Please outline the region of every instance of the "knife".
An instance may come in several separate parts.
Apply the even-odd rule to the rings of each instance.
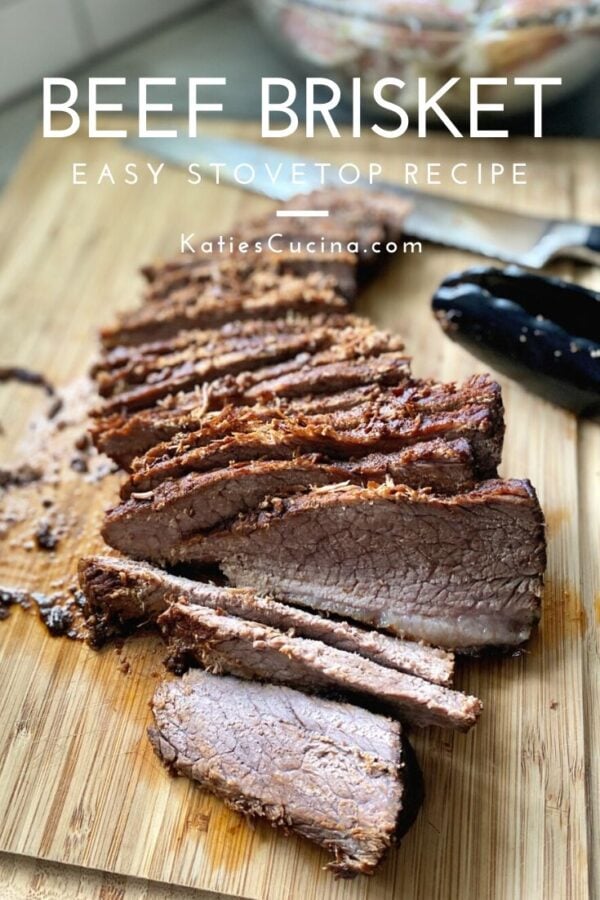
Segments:
[[[413,209],[404,222],[407,235],[535,269],[541,268],[554,257],[570,257],[600,266],[600,227],[573,220],[557,220],[523,215],[479,204],[459,201],[442,195],[426,193],[391,182],[370,183],[364,180],[357,184],[370,189],[395,193],[412,201]],[[225,163],[220,173],[220,180],[282,202],[300,193],[306,193],[324,187],[339,186],[339,181],[326,177],[322,182],[320,173],[310,165],[312,161],[248,142],[215,137],[203,136],[199,139],[182,137],[177,139],[131,137],[125,140],[126,145],[170,163],[185,167],[195,162],[200,173],[215,175],[209,164]],[[233,169],[242,163],[254,166],[255,176],[251,184],[243,185],[234,179]],[[292,182],[291,167],[295,163],[306,164],[301,185]],[[280,165],[282,173],[290,172],[290,177],[270,178],[266,166],[274,173]]]

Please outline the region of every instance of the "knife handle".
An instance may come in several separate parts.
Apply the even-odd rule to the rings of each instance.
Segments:
[[[589,230],[589,234],[585,245],[587,249],[592,252],[600,254],[600,226],[591,226]]]
[[[553,255],[557,256],[570,258],[579,260],[595,266],[600,266],[600,226],[583,226],[575,226],[581,231],[582,228],[586,229],[572,241],[567,240],[563,246],[558,248]]]

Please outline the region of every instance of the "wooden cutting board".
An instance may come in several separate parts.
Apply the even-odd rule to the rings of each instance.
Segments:
[[[260,824],[254,827],[185,780],[168,778],[145,739],[149,698],[161,673],[161,648],[149,637],[96,653],[79,643],[50,637],[33,614],[15,610],[0,626],[0,851],[71,866],[260,900],[364,900],[474,898],[490,900],[557,900],[589,897],[591,885],[600,883],[600,782],[597,751],[600,745],[599,626],[600,620],[599,509],[600,426],[583,424],[502,377],[508,426],[502,474],[530,477],[538,489],[548,519],[549,565],[542,626],[522,656],[468,661],[460,666],[458,685],[483,698],[486,709],[479,726],[466,736],[431,730],[413,737],[425,777],[427,798],[417,824],[375,877],[337,883],[323,868],[325,855],[299,839],[285,838]],[[76,138],[65,141],[34,140],[0,205],[0,360],[39,369],[60,385],[86,372],[93,351],[95,329],[117,309],[132,305],[140,288],[135,267],[153,256],[176,251],[180,231],[210,234],[228,229],[269,204],[235,189],[208,185],[189,187],[178,170],[166,171],[156,189],[118,185],[72,187],[69,164],[85,160],[96,173],[106,159],[116,166],[138,157],[113,142]],[[598,144],[574,141],[464,142],[436,137],[388,142],[372,139],[331,141],[318,137],[309,145],[289,140],[289,149],[336,161],[384,161],[387,178],[399,175],[403,161],[527,161],[531,183],[525,187],[479,187],[475,195],[482,201],[543,214],[600,218],[600,189],[597,179]],[[461,378],[484,367],[443,337],[428,311],[431,292],[445,273],[477,262],[474,256],[427,246],[422,255],[400,257],[360,301],[360,311],[404,334],[418,374],[445,379]],[[27,507],[1,542],[0,583],[55,591],[58,579],[71,580],[78,556],[99,546],[97,534],[102,508],[116,497],[115,476],[93,485],[74,472],[52,494],[68,525],[55,554],[25,549],[22,542],[34,532],[40,507]],[[44,401],[32,387],[0,386],[3,462],[13,457],[17,445],[32,444],[24,429],[31,412]],[[562,265],[556,271],[600,288],[599,272]],[[255,139],[255,125],[221,125],[221,132]],[[475,192],[446,183],[444,189],[465,197]],[[59,896],[69,896],[66,873]]]

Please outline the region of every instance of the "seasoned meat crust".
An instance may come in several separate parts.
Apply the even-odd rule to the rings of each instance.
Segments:
[[[226,350],[247,350],[250,358],[252,351],[285,339],[304,337],[312,339],[315,349],[333,348],[336,338],[353,335],[364,340],[368,351],[367,337],[372,336],[372,352],[382,340],[389,349],[403,350],[402,340],[397,336],[379,329],[368,319],[346,313],[336,313],[310,316],[289,314],[275,319],[234,320],[215,328],[185,330],[173,337],[144,344],[119,346],[103,352],[92,366],[91,373],[97,380],[102,396],[110,396],[123,389],[126,384],[142,383],[150,374],[172,369],[179,364],[222,354]]]
[[[155,405],[138,411],[119,408],[115,412],[102,407],[92,411],[94,419],[90,428],[92,439],[97,448],[114,459],[125,468],[129,468],[133,459],[158,443],[187,430],[195,430],[208,412],[230,406],[250,407],[256,404],[285,404],[288,409],[310,412],[326,411],[325,397],[331,397],[331,409],[347,408],[353,397],[365,399],[377,395],[378,389],[406,384],[409,378],[409,361],[402,353],[395,351],[368,357],[357,347],[358,355],[340,357],[339,350],[334,348],[311,355],[302,353],[285,362],[235,374],[230,374],[196,386],[193,391],[170,394],[157,401]],[[336,404],[335,395],[342,395],[341,404]],[[180,420],[183,412],[186,421]]]
[[[186,329],[214,328],[234,320],[281,318],[288,313],[315,314],[348,311],[348,301],[338,292],[335,278],[317,271],[303,278],[292,275],[279,275],[266,271],[249,271],[243,279],[236,275],[229,282],[225,279],[218,284],[209,283],[203,291],[184,289],[173,293],[167,302],[159,304],[147,303],[132,311],[122,313],[114,326],[103,329],[101,335],[103,346],[109,349],[121,345],[133,345],[171,338]]]
[[[158,444],[132,463],[133,474],[122,492],[124,499],[133,491],[149,491],[165,479],[182,476],[193,471],[206,471],[236,462],[258,459],[289,459],[300,454],[314,453],[322,455],[324,461],[355,460],[372,454],[390,454],[412,446],[414,463],[419,457],[415,445],[435,447],[441,461],[443,457],[442,441],[453,443],[453,449],[458,451],[457,441],[467,442],[471,454],[472,476],[487,477],[495,474],[500,457],[503,434],[503,410],[498,385],[482,376],[471,380],[464,386],[412,383],[401,389],[381,392],[375,401],[366,401],[352,407],[323,412],[262,406],[238,409],[230,408],[197,424],[196,428],[179,434],[171,441]],[[422,486],[410,480],[410,486]],[[462,443],[463,460],[466,444]]]
[[[369,322],[351,317],[332,316],[309,318],[301,317],[276,331],[265,330],[251,339],[223,336],[223,329],[196,333],[203,338],[189,347],[138,358],[132,352],[132,362],[117,367],[113,372],[99,371],[97,377],[99,391],[106,399],[99,411],[104,416],[116,411],[143,409],[154,405],[165,397],[230,376],[292,361],[302,354],[313,356],[325,355],[338,360],[376,357],[384,353],[400,353],[403,349],[403,341],[387,332],[378,330]]]
[[[226,525],[240,514],[255,511],[267,498],[291,496],[321,486],[348,483],[364,484],[385,482],[389,479],[417,488],[429,486],[441,492],[472,488],[476,479],[476,469],[469,444],[465,441],[445,442],[439,440],[417,445],[395,453],[375,454],[353,461],[331,462],[316,455],[292,456],[288,459],[248,461],[161,480],[156,483],[150,481],[135,489],[129,484],[122,486],[127,499],[107,512],[102,533],[108,544],[136,558],[145,558],[153,547],[160,545],[160,558],[167,558],[182,540]]]

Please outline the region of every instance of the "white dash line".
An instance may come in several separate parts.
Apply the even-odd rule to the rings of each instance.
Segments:
[[[329,210],[284,209],[281,209],[276,212],[277,217],[310,217],[314,218],[321,217],[329,217]]]

